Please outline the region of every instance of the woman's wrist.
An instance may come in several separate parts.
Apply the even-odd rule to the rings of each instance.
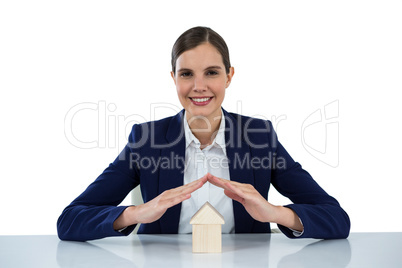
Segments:
[[[297,214],[291,209],[286,207],[280,206],[275,206],[275,211],[274,216],[272,222],[276,223],[291,229],[293,230],[302,232],[304,228]]]
[[[120,230],[127,227],[139,223],[135,221],[135,213],[136,207],[134,206],[130,206],[126,208],[115,221],[113,224],[114,231],[115,230]]]

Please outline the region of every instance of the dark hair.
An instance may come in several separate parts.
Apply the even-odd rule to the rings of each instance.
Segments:
[[[204,27],[198,26],[199,27],[194,27],[186,31],[178,38],[173,46],[172,52],[172,56],[171,60],[172,68],[174,75],[176,71],[176,62],[178,58],[182,53],[186,51],[194,48],[201,44],[205,43],[209,43],[215,47],[221,55],[224,63],[226,73],[229,73],[230,66],[229,52],[228,48],[223,38],[217,33],[208,27]]]

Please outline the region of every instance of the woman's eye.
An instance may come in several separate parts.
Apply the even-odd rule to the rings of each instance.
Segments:
[[[189,72],[184,72],[183,74],[182,72],[180,76],[183,77],[187,77],[191,76],[191,73]]]
[[[219,73],[215,71],[210,70],[212,71],[208,71],[207,74],[208,75],[216,75]]]

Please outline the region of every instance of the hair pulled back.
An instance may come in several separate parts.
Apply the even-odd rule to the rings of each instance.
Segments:
[[[229,73],[231,65],[229,55],[229,51],[225,41],[221,36],[210,28],[206,27],[197,26],[190,29],[186,31],[178,38],[173,46],[171,60],[173,74],[177,73],[176,72],[176,62],[179,56],[186,51],[194,48],[204,43],[208,43],[214,46],[218,51],[221,54],[226,73]]]

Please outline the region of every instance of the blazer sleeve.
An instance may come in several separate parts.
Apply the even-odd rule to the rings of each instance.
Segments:
[[[134,230],[135,225],[127,228],[120,232],[113,229],[113,223],[128,206],[117,206],[122,202],[129,192],[139,184],[140,171],[138,167],[131,156],[136,150],[140,150],[135,145],[140,133],[140,128],[134,125],[128,143],[114,162],[110,164],[96,180],[88,186],[88,188],[69,205],[64,210],[58,219],[57,224],[58,235],[60,239],[65,240],[83,241],[97,239],[112,236],[120,236],[127,235]]]
[[[294,161],[282,145],[277,139],[276,134],[274,136],[276,159],[276,165],[272,172],[271,182],[278,192],[290,199],[293,203],[286,206],[294,211],[299,217],[304,227],[304,230],[301,236],[295,236],[292,230],[278,224],[279,229],[287,236],[291,238],[307,238],[330,239],[344,238],[348,237],[350,229],[350,220],[348,215],[341,207],[337,200],[325,192],[312,177],[308,172],[304,170],[300,164]]]

